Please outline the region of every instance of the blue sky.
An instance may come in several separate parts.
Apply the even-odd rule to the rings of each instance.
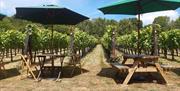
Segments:
[[[6,15],[10,16],[15,14],[15,7],[26,6],[37,6],[42,5],[53,4],[61,6],[66,7],[79,13],[87,16],[91,18],[96,18],[100,17],[105,18],[118,20],[126,18],[136,17],[137,16],[120,15],[103,15],[103,13],[96,9],[105,5],[112,4],[110,3],[114,2],[118,0],[0,0],[0,13],[6,14]],[[147,24],[151,23],[154,18],[158,16],[163,15],[170,16],[172,20],[173,19],[176,19],[179,15],[180,17],[180,9],[179,9],[175,11],[170,11],[162,12],[147,14],[142,15],[142,19],[145,24]]]

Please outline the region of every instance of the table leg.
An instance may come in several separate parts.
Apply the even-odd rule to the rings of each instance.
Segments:
[[[122,61],[122,65],[123,63],[124,65],[127,60],[127,58],[123,58],[125,59]]]
[[[38,80],[32,70],[28,63],[25,61],[26,67],[27,65],[28,72],[32,75],[35,80],[35,81],[39,81]]]
[[[135,62],[133,67],[134,68],[130,70],[123,83],[123,85],[127,85],[134,73],[138,67],[138,62]]]
[[[167,78],[162,69],[160,65],[158,64],[160,63],[155,63],[155,65],[157,69],[163,78],[166,84],[168,84],[168,82]]]
[[[61,81],[61,78],[60,80],[61,76],[62,72],[63,74],[63,62],[64,58],[60,58],[61,67],[60,68],[58,76],[56,80],[57,81]]]
[[[40,65],[40,69],[38,73],[37,79],[40,80],[39,78],[40,78],[42,67],[41,66],[42,66],[41,62],[41,58],[39,57],[38,56],[39,65]]]
[[[55,69],[54,66],[54,57],[52,55],[52,66],[51,75],[53,78]]]
[[[38,57],[39,62],[40,66],[40,69],[37,79],[40,80],[39,77],[40,79],[41,74],[43,74],[43,68],[45,63],[46,57]]]

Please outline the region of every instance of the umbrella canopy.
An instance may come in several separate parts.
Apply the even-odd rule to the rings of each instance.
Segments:
[[[21,19],[28,20],[34,22],[43,24],[47,24],[52,25],[52,28],[51,43],[52,41],[51,46],[53,46],[53,26],[54,24],[67,25],[74,25],[79,23],[85,20],[90,19],[88,17],[84,16],[73,11],[69,9],[63,7],[59,7],[56,5],[42,5],[44,6],[34,7],[16,7],[16,12],[15,17]]]
[[[45,24],[53,24],[51,25],[55,24],[70,25],[74,25],[79,23],[84,20],[89,19],[88,17],[84,16],[73,11],[69,9],[63,7],[59,7],[55,5],[44,5],[40,7],[17,7],[16,9],[16,13],[15,17],[18,18],[27,20],[38,23]]]
[[[121,14],[134,15],[138,15],[138,42],[137,44],[138,54],[140,54],[140,50],[139,45],[140,45],[139,41],[140,37],[140,14],[152,12],[159,11],[170,10],[174,10],[178,8],[179,6],[180,8],[180,0],[119,0],[119,1],[107,6],[100,8],[98,9],[100,10],[105,14]]]
[[[180,8],[180,0],[119,0],[119,1],[107,6],[100,8],[98,9],[100,10],[105,14],[123,14],[134,15],[146,13],[158,11],[170,10],[174,10],[178,8],[179,6]]]
[[[7,16],[5,15],[0,13],[0,20],[1,20],[5,17]]]

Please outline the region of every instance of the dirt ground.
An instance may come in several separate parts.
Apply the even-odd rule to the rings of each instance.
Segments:
[[[81,59],[83,67],[83,72],[81,75],[78,70],[73,77],[69,76],[71,72],[70,71],[69,69],[65,69],[63,75],[62,81],[60,82],[56,82],[51,78],[42,79],[42,81],[38,82],[36,82],[30,78],[26,78],[22,80],[20,80],[19,63],[19,61],[14,61],[16,62],[6,64],[5,66],[7,70],[6,71],[7,75],[9,76],[3,79],[0,79],[0,91],[180,91],[180,69],[177,69],[173,71],[165,73],[167,74],[168,80],[170,84],[168,85],[159,84],[158,81],[149,82],[145,81],[137,82],[133,79],[131,80],[129,85],[127,86],[122,85],[120,81],[121,79],[115,76],[116,71],[113,69],[111,67],[106,61],[105,55],[103,49],[101,45],[97,45],[92,51],[83,58]]]

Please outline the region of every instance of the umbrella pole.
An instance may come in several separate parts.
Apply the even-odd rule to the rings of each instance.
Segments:
[[[140,47],[140,25],[141,21],[140,18],[141,20],[140,14],[141,8],[142,10],[140,3],[140,1],[138,0],[138,4],[137,8],[138,12],[138,43],[137,44],[138,54],[139,56],[141,52]]]
[[[138,14],[138,42],[137,47],[138,51],[138,55],[140,55],[140,14]]]
[[[53,29],[53,25],[51,25],[52,32],[51,30],[52,34],[51,35],[51,54],[53,54],[53,34],[54,30]],[[52,69],[52,76],[54,73],[54,58],[52,56],[52,63],[51,61]]]
[[[54,30],[53,29],[53,24],[51,27],[52,31],[50,32],[52,32],[51,37],[51,52],[53,55],[53,34]]]

